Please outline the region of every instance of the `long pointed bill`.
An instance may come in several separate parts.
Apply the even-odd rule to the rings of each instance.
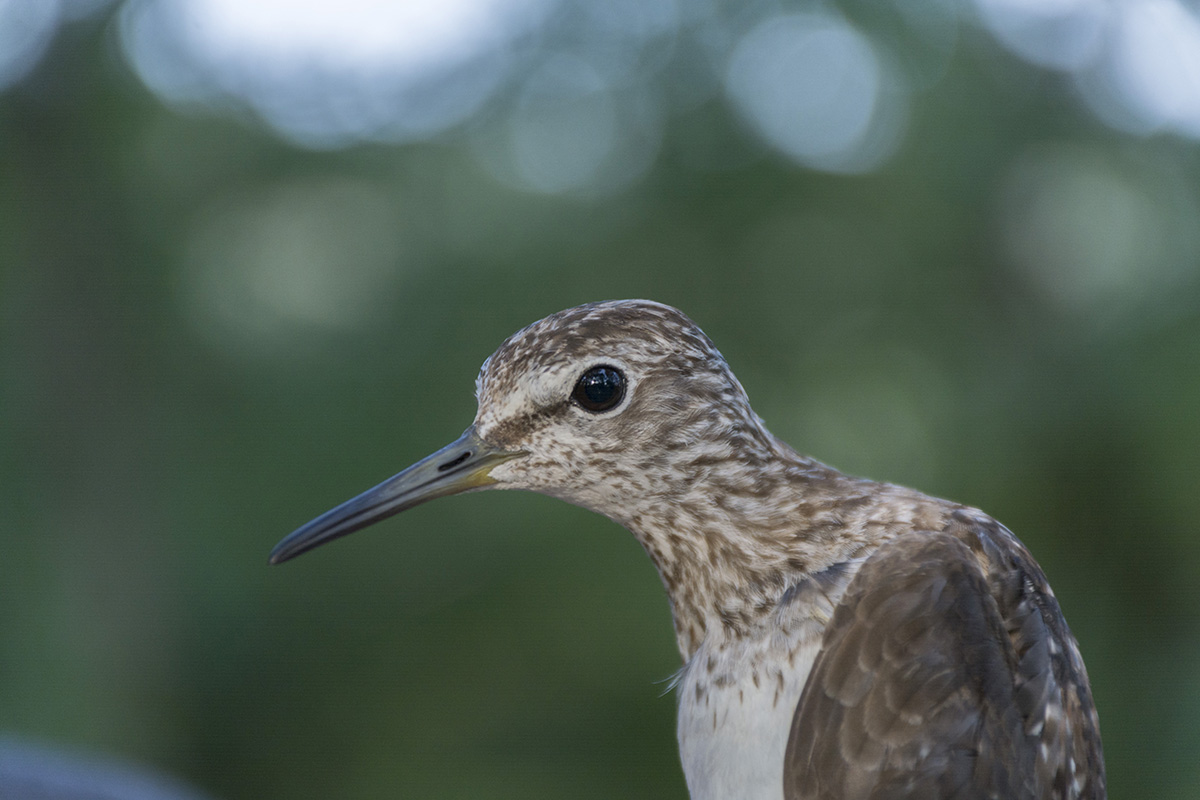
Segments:
[[[490,477],[490,471],[499,464],[524,454],[497,449],[479,438],[471,425],[459,439],[409,467],[386,481],[327,512],[294,531],[277,544],[270,554],[269,563],[278,564],[334,539],[359,530],[381,520],[432,499],[486,487],[497,482]]]

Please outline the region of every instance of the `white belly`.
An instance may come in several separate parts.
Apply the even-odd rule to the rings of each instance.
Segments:
[[[682,764],[692,800],[783,800],[783,760],[794,711],[820,645],[820,636],[806,637],[809,642],[787,648],[740,645],[713,654],[705,644],[691,658],[679,682],[678,734]],[[767,667],[763,661],[782,661],[783,669]],[[789,664],[785,653],[791,648],[794,654]]]

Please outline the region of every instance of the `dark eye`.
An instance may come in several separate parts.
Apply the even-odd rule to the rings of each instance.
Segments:
[[[623,374],[614,367],[602,365],[590,368],[578,380],[573,391],[572,396],[577,403],[586,410],[597,413],[607,411],[621,403],[625,392],[625,379]]]

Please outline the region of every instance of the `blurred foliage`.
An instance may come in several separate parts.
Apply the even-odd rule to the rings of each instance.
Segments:
[[[645,178],[616,193],[540,195],[499,183],[471,153],[488,115],[428,143],[313,152],[286,145],[250,121],[166,109],[132,77],[116,51],[108,12],[65,26],[35,70],[0,101],[0,730],[151,762],[223,798],[530,797],[685,797],[674,737],[674,702],[663,683],[678,667],[665,599],[653,570],[633,539],[608,521],[537,495],[483,494],[427,505],[282,568],[266,568],[268,549],[292,528],[451,440],[472,420],[474,371],[505,335],[546,314],[588,300],[646,296],[684,308],[720,346],[770,427],[798,448],[847,471],[906,484],[986,508],[1019,534],[1044,565],[1086,657],[1101,718],[1113,797],[1192,798],[1200,787],[1200,536],[1200,269],[1197,254],[1199,161],[1194,143],[1114,133],[1066,100],[1062,87],[968,29],[941,76],[913,98],[907,134],[896,154],[874,173],[847,177],[802,169],[755,142],[725,105],[710,101],[667,119],[661,151]],[[897,47],[919,61],[919,42]]]

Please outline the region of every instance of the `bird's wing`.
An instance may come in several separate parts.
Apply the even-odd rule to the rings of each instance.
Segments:
[[[836,609],[793,718],[783,773],[786,800],[875,798],[1026,798],[1030,799],[1105,798],[1105,779],[1097,719],[1082,659],[1041,570],[1021,544],[997,522],[959,514],[955,526],[943,532],[906,534],[881,547],[862,567]]]

